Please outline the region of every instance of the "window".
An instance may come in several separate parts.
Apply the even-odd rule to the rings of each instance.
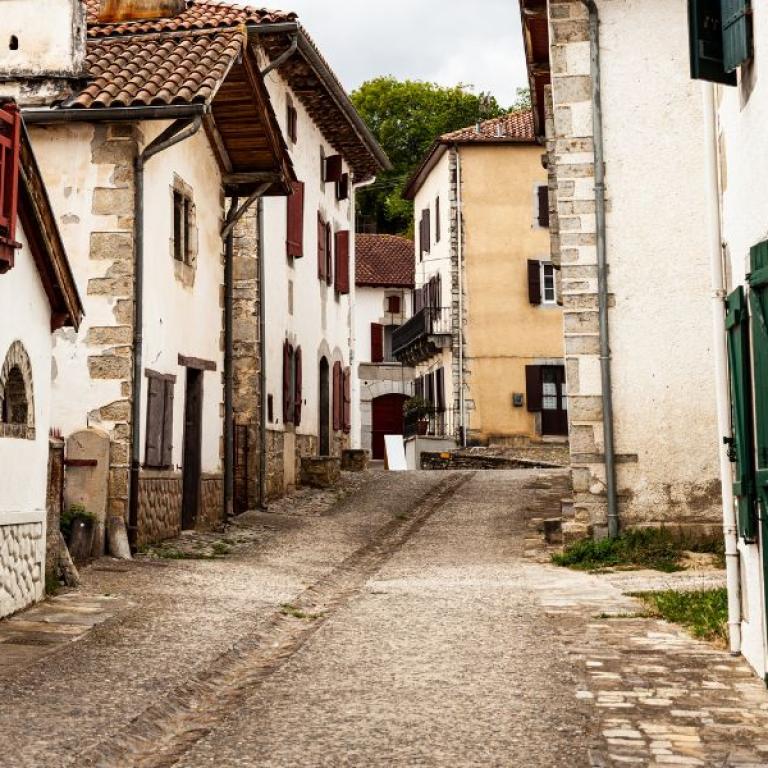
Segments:
[[[336,195],[337,201],[343,201],[349,199],[349,174],[344,172],[336,185]]]
[[[13,103],[0,108],[0,275],[13,268],[15,251],[20,246],[16,243],[15,234],[17,219],[20,138],[21,119],[17,108]]]
[[[334,236],[333,229],[330,223],[327,223],[325,230],[326,244],[325,248],[326,264],[325,274],[326,278],[326,284],[329,286],[333,285],[333,265],[334,243]]]
[[[419,231],[420,255],[420,260],[422,260],[425,253],[430,253],[431,249],[431,234],[430,211],[428,208],[423,210],[420,222]]]
[[[350,290],[349,261],[349,231],[339,231],[335,233],[335,278],[336,292],[339,294],[348,294]]]
[[[736,69],[752,57],[752,13],[750,0],[689,0],[689,30],[691,77],[732,86],[737,84]]]
[[[384,326],[378,323],[371,323],[371,363],[379,363],[384,361]]]
[[[192,204],[189,198],[180,191],[174,189],[173,196],[173,251],[174,259],[186,265],[192,265],[192,256],[190,234],[191,229],[190,220]]]
[[[344,389],[344,375],[341,362],[336,361],[333,367],[333,397],[332,418],[334,431],[340,431],[343,426],[343,411]]]
[[[10,346],[0,371],[0,438],[35,439],[34,421],[34,406],[31,363],[24,347],[20,341],[16,341]]]
[[[274,423],[274,398],[272,394],[268,394],[267,399],[267,417],[268,423]]]
[[[283,350],[283,420],[285,424],[294,424],[297,428],[301,423],[303,399],[302,364],[302,354],[301,347],[294,348],[286,339]]]
[[[3,399],[1,405],[0,421],[7,424],[26,425],[28,416],[28,404],[26,396],[23,374],[18,366],[14,366],[9,372],[5,385]]]
[[[292,182],[292,193],[287,199],[287,233],[286,246],[288,258],[301,258],[304,254],[303,248],[304,236],[304,182]]]
[[[175,376],[161,374],[147,370],[146,374],[148,379],[148,393],[146,423],[145,466],[152,468],[169,469],[173,466],[172,454],[173,450],[173,412]]]
[[[392,325],[384,326],[383,343],[383,362],[393,362],[394,360],[392,349],[393,349],[392,341],[394,333],[398,326]]]
[[[386,297],[387,307],[387,313],[394,314],[400,314],[401,310],[401,296],[393,295]]]
[[[320,212],[318,212],[317,229],[317,251],[318,277],[322,282],[326,282],[328,265],[327,258],[327,249],[328,245],[327,238],[327,229],[326,224]]]
[[[542,304],[557,304],[555,278],[555,270],[553,264],[546,262],[541,262],[541,272]]]
[[[293,104],[292,100],[289,99],[287,104],[286,117],[287,136],[294,145],[297,141],[298,115],[296,109]]]
[[[341,155],[336,154],[325,158],[324,169],[324,179],[325,183],[333,183],[338,184],[341,179],[343,172],[343,163]]]
[[[544,228],[549,228],[550,224],[549,195],[549,190],[547,185],[539,185],[537,188],[537,213],[536,220],[539,227]]]
[[[440,197],[438,196],[435,203],[435,242],[439,243],[441,239],[441,229],[440,206]]]

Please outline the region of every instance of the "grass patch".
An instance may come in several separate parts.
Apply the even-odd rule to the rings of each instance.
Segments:
[[[728,603],[727,590],[722,588],[697,591],[679,591],[671,590],[660,592],[642,592],[631,595],[639,598],[647,605],[652,616],[679,624],[689,630],[694,637],[724,644],[728,642]]]
[[[223,541],[215,541],[212,547],[213,554],[216,556],[223,556],[227,555],[231,553],[231,548],[228,544]]]
[[[281,604],[281,611],[284,615],[291,616],[298,619],[312,621],[321,618],[321,614],[310,614],[302,611],[292,604]]]

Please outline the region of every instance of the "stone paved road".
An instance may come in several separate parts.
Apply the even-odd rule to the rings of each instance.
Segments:
[[[308,495],[247,518],[232,556],[217,561],[141,562],[119,567],[104,560],[86,574],[87,594],[113,594],[133,606],[78,641],[32,665],[0,667],[0,767],[101,766],[108,768],[303,766],[580,766],[768,765],[768,695],[742,662],[652,619],[607,620],[595,618],[603,612],[628,614],[639,607],[610,580],[553,568],[531,559],[528,519],[551,515],[563,493],[564,474],[554,471],[371,474],[346,480],[347,494]]]

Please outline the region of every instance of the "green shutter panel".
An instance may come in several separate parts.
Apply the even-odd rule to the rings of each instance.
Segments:
[[[757,533],[756,498],[754,478],[754,438],[751,405],[751,376],[748,314],[744,289],[740,287],[727,298],[726,329],[727,333],[733,436],[731,459],[735,464],[733,489],[738,511],[739,533],[746,541],[753,541]]]
[[[725,72],[733,72],[742,64],[751,58],[752,52],[751,13],[750,0],[721,0],[722,20],[723,58]]]
[[[723,59],[723,40],[721,14],[721,0],[689,0],[690,65],[692,78],[734,86],[738,83],[735,72],[726,72]]]

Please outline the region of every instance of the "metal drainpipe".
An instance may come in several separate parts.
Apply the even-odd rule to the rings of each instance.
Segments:
[[[463,300],[464,286],[464,265],[463,242],[464,231],[463,222],[462,171],[460,149],[455,143],[453,148],[456,157],[457,181],[457,259],[459,316],[458,320],[459,360],[459,401],[460,437],[461,447],[467,447],[466,424],[466,404],[464,386],[464,304]]]
[[[616,480],[613,403],[608,305],[608,274],[606,232],[605,169],[600,57],[599,12],[595,0],[580,0],[589,11],[589,26],[592,92],[596,219],[599,314],[599,330],[604,447],[608,512],[608,533],[610,538],[616,538],[619,533],[619,519]]]
[[[736,509],[734,500],[732,467],[725,444],[719,438],[730,438],[732,434],[726,334],[725,329],[726,311],[725,304],[726,294],[723,270],[723,250],[719,176],[718,171],[719,159],[714,84],[703,83],[705,137],[707,153],[706,164],[709,193],[711,295],[712,299],[716,395],[718,423],[719,459],[722,492],[723,518],[728,596],[729,647],[732,655],[739,655],[741,648],[741,604]]]
[[[140,462],[140,422],[142,383],[141,377],[143,360],[143,295],[144,273],[144,170],[146,162],[152,157],[196,134],[202,125],[202,118],[199,114],[190,124],[190,119],[180,119],[174,122],[157,137],[142,151],[138,153],[134,160],[134,315],[131,418],[131,453],[128,532],[130,545],[135,548],[138,529],[138,505]]]
[[[259,508],[264,511],[268,510],[267,491],[267,397],[267,360],[266,335],[265,269],[265,263],[264,212],[263,199],[259,198],[257,205],[258,246],[259,324],[260,374],[260,384],[259,463]]]

